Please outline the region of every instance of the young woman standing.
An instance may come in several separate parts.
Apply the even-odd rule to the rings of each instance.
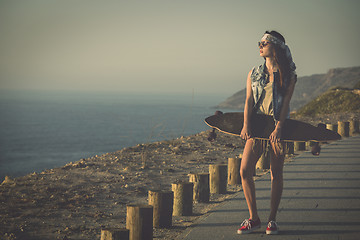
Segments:
[[[284,152],[285,146],[281,139],[282,129],[285,119],[289,117],[289,104],[294,90],[297,77],[295,72],[296,66],[292,60],[292,56],[283,36],[279,33],[275,31],[266,32],[259,43],[260,56],[264,58],[266,62],[258,67],[254,67],[249,73],[247,79],[247,93],[244,111],[244,124],[240,135],[246,142],[242,159],[240,172],[242,179],[242,185],[250,215],[249,219],[244,220],[237,232],[241,234],[251,233],[252,231],[261,227],[261,222],[257,211],[254,180],[253,175],[256,164],[262,153],[266,151],[270,154],[271,188],[271,194],[270,213],[266,233],[269,234],[278,234],[278,227],[276,223],[276,215],[282,195],[283,185],[283,178]],[[255,113],[273,115],[275,122],[275,128],[268,140],[260,140],[252,138],[251,131],[251,115]]]

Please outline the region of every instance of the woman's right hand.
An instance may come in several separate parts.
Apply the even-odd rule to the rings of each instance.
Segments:
[[[240,136],[242,139],[247,140],[251,138],[251,134],[250,127],[246,126],[245,125],[242,129]]]

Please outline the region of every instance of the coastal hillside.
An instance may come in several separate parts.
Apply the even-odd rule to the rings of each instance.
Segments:
[[[316,74],[309,76],[298,77],[298,81],[291,101],[291,109],[296,110],[300,108],[310,101],[314,99],[321,94],[325,92],[332,87],[341,86],[345,88],[351,88],[360,81],[360,66],[356,67],[342,68],[337,68],[331,69],[325,74]],[[239,91],[218,105],[216,108],[243,109],[245,100],[246,93],[245,89]]]
[[[351,112],[355,112],[360,111],[360,89],[358,89],[359,82],[355,87],[355,89],[349,89],[337,87],[329,89],[329,90],[299,109],[296,113],[296,115],[301,116],[310,116],[312,117],[317,115],[338,113]]]

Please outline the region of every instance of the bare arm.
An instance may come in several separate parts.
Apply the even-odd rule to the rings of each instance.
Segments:
[[[253,106],[254,102],[252,89],[251,84],[251,75],[252,71],[250,71],[247,78],[246,95],[245,105],[244,108],[244,121],[243,128],[241,132],[240,137],[245,140],[251,138],[251,133],[250,128],[251,130],[251,125],[250,121],[252,112],[253,110]]]
[[[275,129],[273,132],[270,136],[270,141],[275,142],[276,142],[280,141],[281,133],[282,128],[287,116],[289,109],[290,101],[292,97],[295,88],[296,80],[297,82],[297,77],[295,74],[291,80],[283,100],[283,103],[282,108],[280,114],[280,118],[275,127]]]

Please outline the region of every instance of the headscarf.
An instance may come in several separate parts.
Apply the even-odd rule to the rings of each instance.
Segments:
[[[285,50],[285,53],[287,58],[289,62],[290,68],[293,72],[294,71],[296,70],[296,66],[294,62],[293,61],[290,49],[289,49],[288,45],[287,45],[281,40],[270,34],[266,33],[262,38],[261,41],[268,41],[274,44],[279,46],[280,47]]]

